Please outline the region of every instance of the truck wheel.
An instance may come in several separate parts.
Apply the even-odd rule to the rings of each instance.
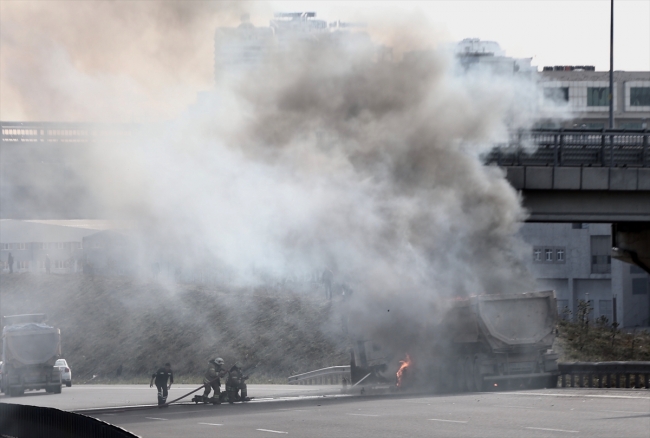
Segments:
[[[70,387],[72,386],[72,382],[71,381],[67,381],[66,383],[66,387]]]
[[[53,393],[56,394],[60,394],[62,391],[62,386],[60,385],[55,385],[57,386],[53,387]]]
[[[472,359],[469,357],[465,359],[464,373],[465,377],[466,387],[469,392],[473,392],[476,390],[474,384],[474,368]]]
[[[481,373],[481,365],[480,358],[476,358],[474,362],[473,368],[474,374],[473,372],[474,384],[475,390],[479,392],[485,392],[485,387],[482,374]]]
[[[459,392],[465,392],[465,381],[463,368],[464,368],[462,360],[459,360],[456,367],[454,371],[454,383],[455,389]]]

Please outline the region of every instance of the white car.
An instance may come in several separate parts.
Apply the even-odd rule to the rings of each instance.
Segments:
[[[72,377],[71,370],[68,365],[65,359],[58,359],[53,366],[58,368],[61,373],[61,378],[68,388],[72,386]]]

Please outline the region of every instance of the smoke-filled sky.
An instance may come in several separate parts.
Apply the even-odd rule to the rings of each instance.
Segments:
[[[435,47],[440,43],[475,37],[499,42],[511,57],[533,57],[533,65],[595,65],[601,71],[609,68],[609,1],[571,1],[557,2],[535,1],[505,2],[492,1],[370,2],[304,1],[241,2],[215,1],[58,1],[3,0],[0,4],[0,118],[4,120],[107,121],[142,122],[174,118],[196,100],[196,92],[212,88],[213,37],[216,26],[237,26],[241,13],[249,13],[254,24],[265,27],[274,11],[314,10],[324,19],[365,22],[375,41],[405,50]],[[629,71],[650,70],[650,3],[642,0],[617,0],[615,8],[615,69]]]
[[[497,76],[481,70],[461,75],[450,55],[431,51],[403,60],[378,60],[376,44],[368,40],[333,34],[294,42],[288,50],[271,52],[258,67],[233,76],[225,75],[206,103],[187,111],[198,90],[213,88],[213,35],[216,25],[237,25],[241,13],[261,14],[272,9],[268,4],[229,2],[2,2],[2,120],[168,121],[147,127],[130,141],[90,148],[81,154],[85,164],[74,169],[104,216],[129,220],[146,234],[142,255],[129,254],[129,263],[148,263],[162,255],[150,253],[158,248],[170,249],[186,270],[210,264],[231,273],[237,284],[255,284],[261,277],[299,275],[331,268],[337,281],[351,284],[358,304],[355,321],[380,321],[373,312],[392,307],[394,318],[381,326],[381,332],[409,332],[415,340],[438,298],[471,294],[525,291],[532,284],[520,262],[528,251],[515,235],[525,215],[517,195],[498,168],[483,166],[479,157],[511,129],[529,127],[536,115],[537,91],[528,76]],[[400,13],[394,19],[388,11],[380,16],[373,12],[372,39],[404,52],[440,43],[441,32],[424,18],[406,26]]]

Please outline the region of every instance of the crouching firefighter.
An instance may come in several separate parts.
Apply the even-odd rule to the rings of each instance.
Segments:
[[[248,401],[251,399],[247,397],[247,390],[246,381],[249,376],[245,376],[240,364],[236,362],[230,369],[228,373],[228,378],[226,382],[226,390],[228,401],[231,404],[237,401]]]
[[[167,397],[168,395],[168,391],[173,383],[173,374],[170,363],[165,363],[165,365],[152,374],[150,385],[152,387],[155,379],[155,384],[158,391],[158,405],[162,406],[166,404]],[[169,379],[169,384],[167,383]]]
[[[209,361],[209,365],[204,376],[203,382],[205,386],[203,397],[203,401],[207,403],[219,404],[221,382],[220,380],[225,374],[225,370],[223,369],[224,361],[222,358],[218,357]],[[208,398],[212,389],[214,392],[212,399]]]

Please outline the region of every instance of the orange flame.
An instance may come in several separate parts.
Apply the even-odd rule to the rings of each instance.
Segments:
[[[397,382],[396,386],[399,387],[402,385],[402,379],[404,371],[409,367],[412,363],[410,356],[406,353],[406,359],[402,361],[398,362],[401,364],[396,374],[397,378]]]

